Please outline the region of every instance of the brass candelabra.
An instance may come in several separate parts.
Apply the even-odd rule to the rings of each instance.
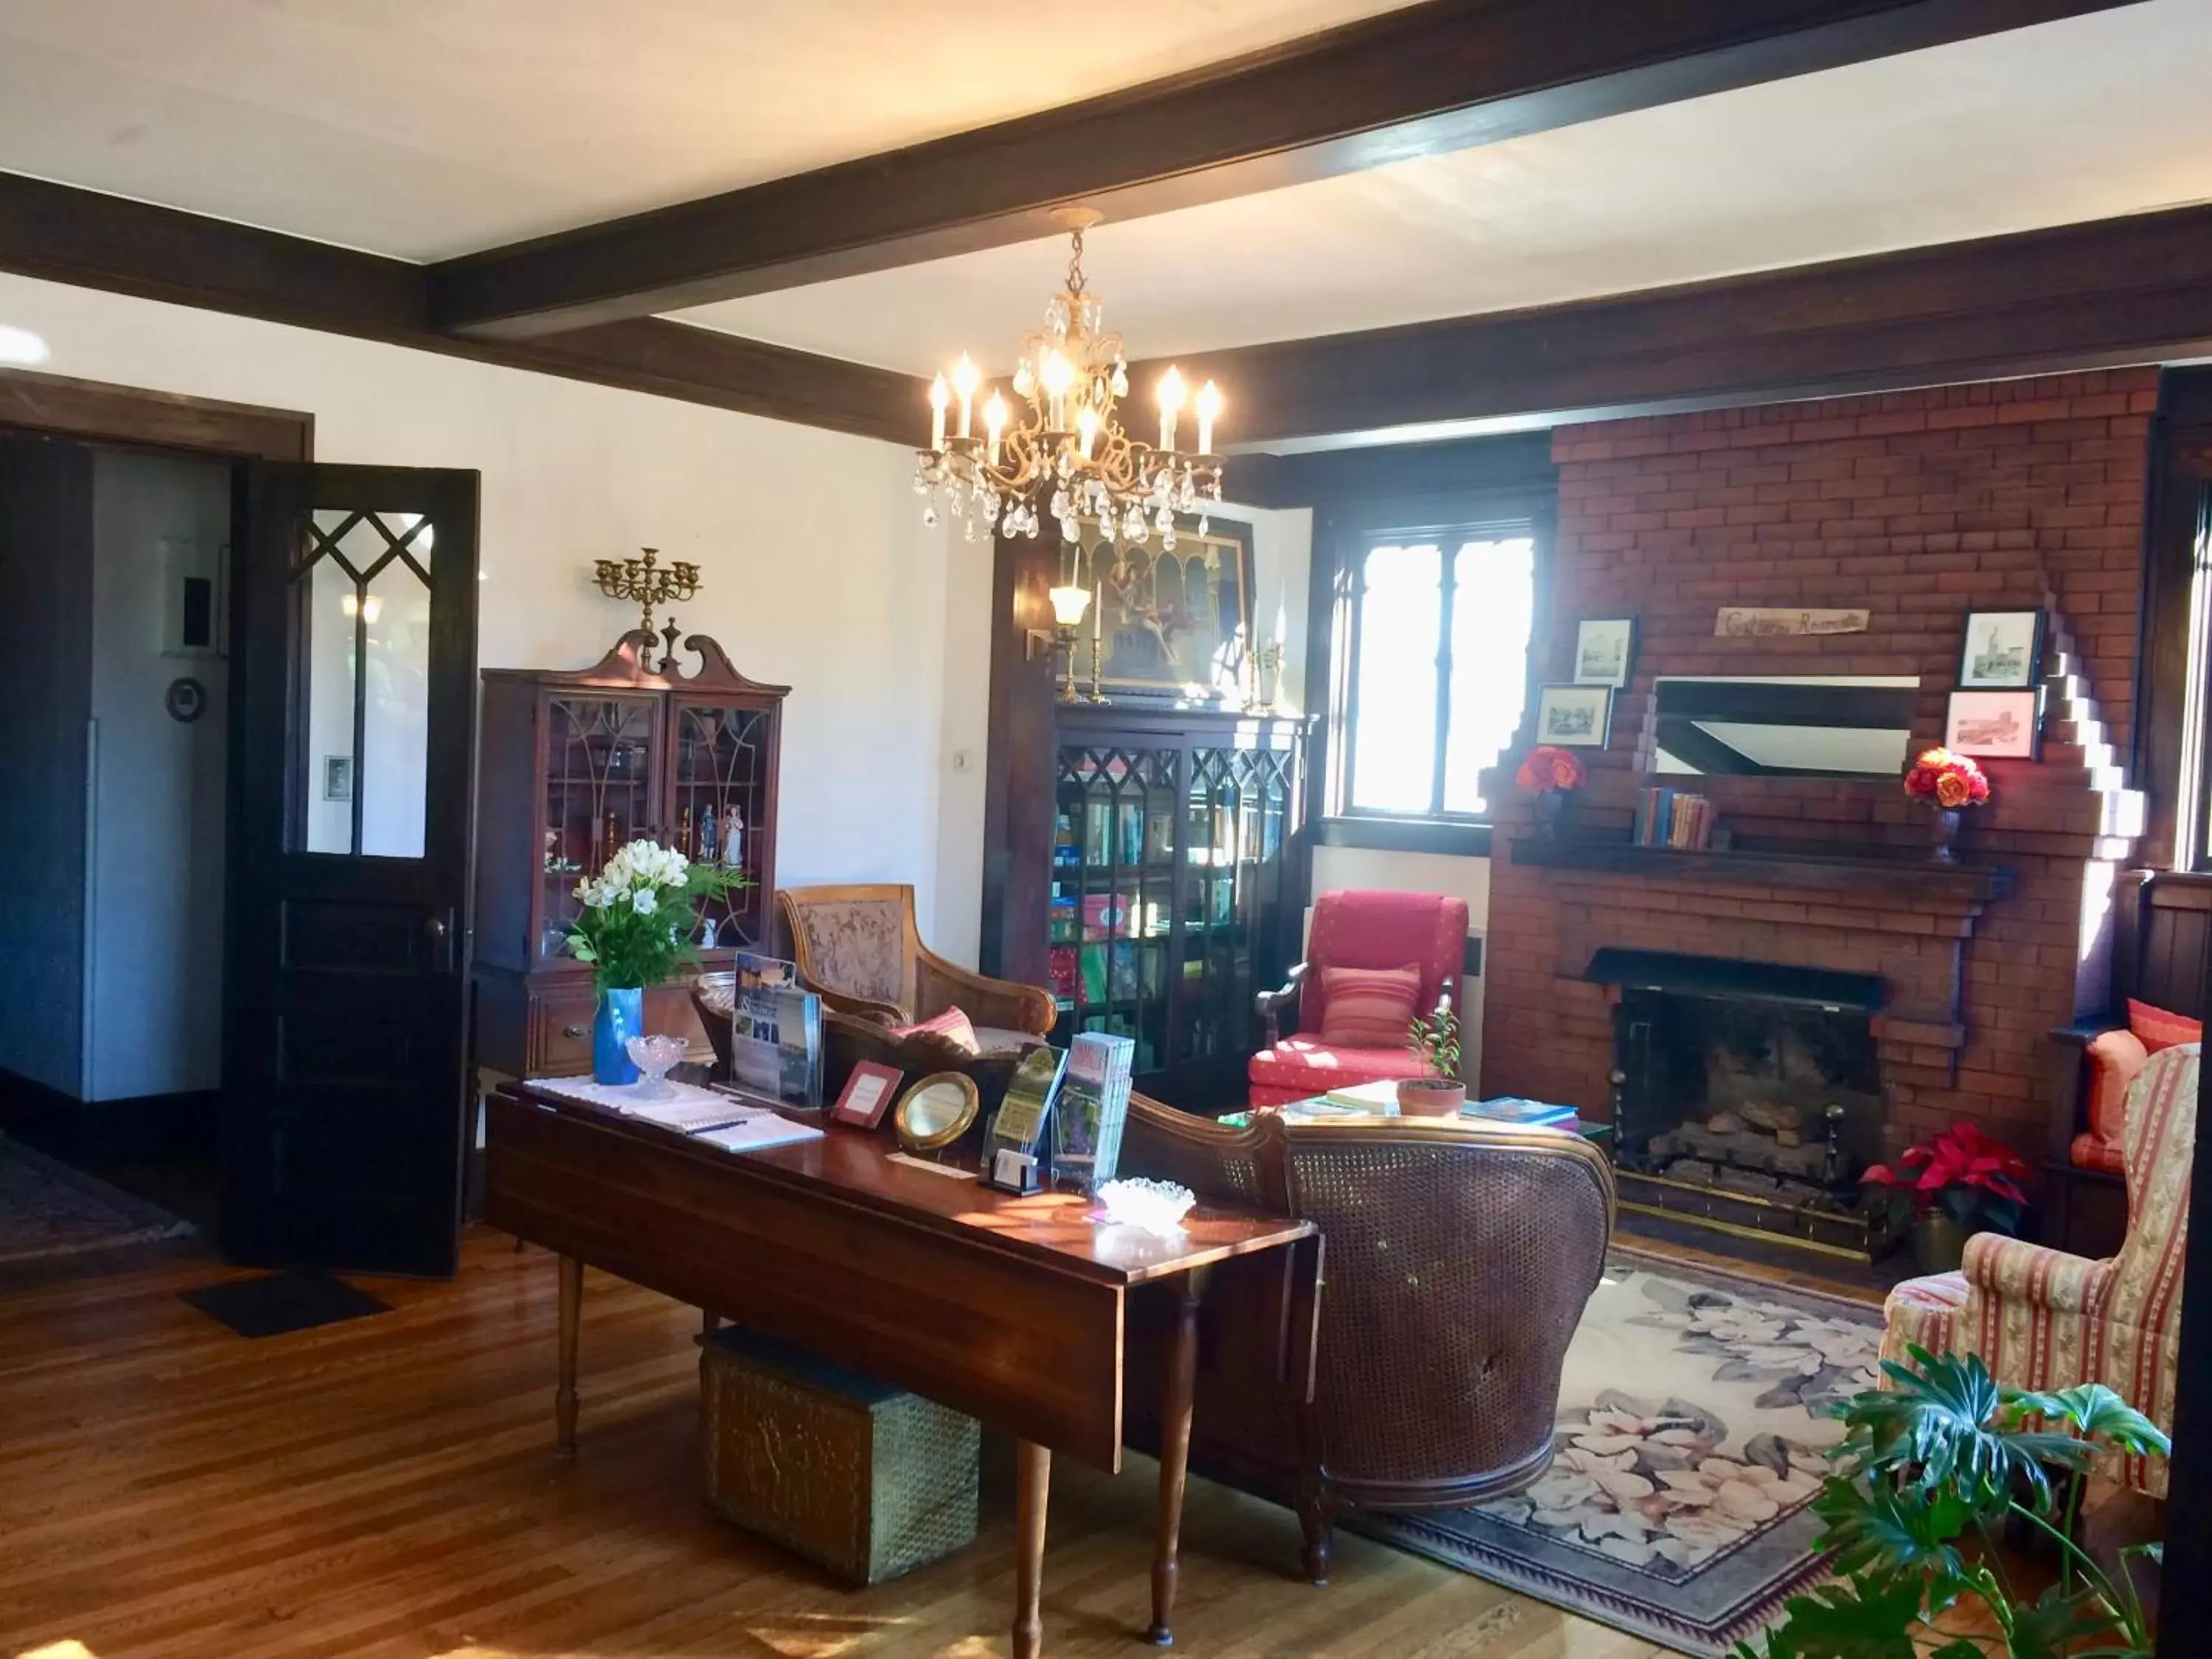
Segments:
[[[595,579],[600,592],[609,598],[640,604],[641,610],[641,628],[648,635],[655,632],[653,619],[655,608],[693,599],[702,583],[697,565],[679,560],[665,568],[657,565],[657,549],[643,547],[641,557],[619,561],[603,559],[595,562]]]

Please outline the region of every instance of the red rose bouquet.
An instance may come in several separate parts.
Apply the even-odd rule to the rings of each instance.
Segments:
[[[1990,794],[1988,779],[1973,759],[1938,746],[1923,753],[1905,775],[1903,787],[1909,796],[1930,801],[1938,810],[1953,811],[1985,802]]]
[[[1516,771],[1514,781],[1524,792],[1541,794],[1577,790],[1584,781],[1584,769],[1576,757],[1565,749],[1549,744],[1536,747],[1526,757]]]

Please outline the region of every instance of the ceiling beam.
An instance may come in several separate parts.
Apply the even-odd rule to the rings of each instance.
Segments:
[[[1054,210],[1079,204],[1121,220],[1179,209],[2128,3],[2128,0],[1428,0],[1423,3],[1185,74],[900,149],[454,259],[432,268],[432,319],[439,328],[486,336],[545,333],[901,266],[1054,234]]]
[[[927,422],[926,383],[915,377],[658,319],[642,319],[548,338],[507,342],[458,338],[429,327],[425,267],[191,213],[12,174],[0,173],[0,270],[400,345],[904,443]]]
[[[1231,400],[1222,429],[1242,447],[1295,448],[1308,439],[1344,442],[1439,438],[1505,423],[1549,423],[2212,356],[2212,208],[2190,208],[1871,256],[1577,302],[1178,357],[1186,380],[1216,380]],[[1131,368],[1141,389],[1167,366],[1158,362]]]

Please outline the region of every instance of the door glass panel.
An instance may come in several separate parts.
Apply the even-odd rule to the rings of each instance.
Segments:
[[[544,728],[545,824],[538,952],[546,960],[565,956],[567,930],[581,911],[573,890],[581,877],[597,874],[620,848],[635,836],[656,830],[653,806],[653,705],[650,699],[580,696],[554,698],[548,708]]]
[[[673,797],[675,815],[668,837],[685,857],[757,876],[759,866],[751,831],[766,821],[768,714],[759,709],[678,703],[672,711],[675,727]],[[764,949],[769,940],[769,893],[756,882],[715,900],[702,901],[696,940],[703,948]]]
[[[297,851],[419,859],[424,849],[433,527],[421,514],[317,508],[300,527],[294,579],[301,602],[298,639],[305,708],[304,750],[297,758],[295,793],[301,803],[291,842]]]
[[[1140,1077],[1168,1064],[1171,990],[1180,971],[1171,962],[1178,751],[1104,744],[1064,746],[1058,751],[1055,838],[1048,916],[1048,971],[1060,1013],[1054,1040],[1063,1044],[1079,1031],[1100,1031],[1133,1038],[1135,1071]]]

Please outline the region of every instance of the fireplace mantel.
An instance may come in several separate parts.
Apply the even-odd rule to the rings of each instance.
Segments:
[[[1754,884],[1769,888],[1840,894],[1908,896],[1923,902],[1973,912],[2012,891],[2013,872],[2004,866],[1936,861],[1932,859],[1861,857],[1824,852],[1685,850],[1633,844],[1624,841],[1522,839],[1510,842],[1510,860],[1520,865],[1680,881]]]

